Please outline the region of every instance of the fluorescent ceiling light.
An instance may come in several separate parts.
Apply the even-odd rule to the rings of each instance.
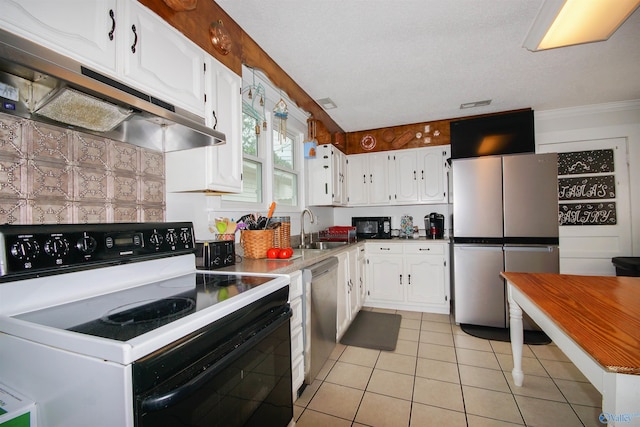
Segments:
[[[523,46],[531,51],[536,51],[584,43],[594,42],[607,40],[617,29],[634,11],[640,4],[640,0],[545,0],[524,42]]]

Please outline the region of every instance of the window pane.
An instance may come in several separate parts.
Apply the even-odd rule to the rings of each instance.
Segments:
[[[273,132],[273,151],[274,165],[294,170],[294,139],[288,135],[284,138],[281,138],[281,136],[275,129]]]
[[[273,174],[274,184],[274,199],[278,205],[297,206],[297,175],[279,170],[275,169]]]
[[[251,203],[261,203],[263,199],[262,194],[262,164],[260,163],[245,159],[243,162],[243,192],[239,194],[231,194],[222,196],[226,200],[230,200]]]
[[[242,144],[244,153],[256,156],[258,155],[258,136],[256,133],[256,126],[259,126],[258,120],[255,118],[243,112]]]

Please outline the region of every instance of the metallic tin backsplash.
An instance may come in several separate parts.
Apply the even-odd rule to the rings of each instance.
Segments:
[[[46,125],[0,113],[0,223],[21,224],[66,223],[90,223],[165,221],[164,163],[163,153],[58,127]]]

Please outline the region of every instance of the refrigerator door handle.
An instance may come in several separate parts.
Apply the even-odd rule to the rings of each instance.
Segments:
[[[487,251],[492,250],[497,251],[501,251],[503,247],[502,245],[487,245],[477,246],[479,245],[468,246],[460,244],[459,243],[456,247],[464,251]]]
[[[515,252],[519,251],[526,252],[553,252],[556,247],[554,246],[505,246],[504,249],[506,251],[511,251]]]

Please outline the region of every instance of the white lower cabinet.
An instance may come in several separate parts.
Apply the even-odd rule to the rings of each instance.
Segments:
[[[360,270],[358,267],[358,257],[361,246],[337,253],[335,256],[339,259],[338,273],[337,315],[337,331],[336,342],[338,342],[344,334],[362,306],[362,301],[360,297],[360,288],[358,284],[360,283]]]
[[[413,242],[391,242],[387,243],[369,242],[365,244],[366,264],[366,291],[365,302],[367,306],[386,308],[449,314],[450,310],[449,261],[449,247],[448,242],[434,242],[417,241]]]
[[[298,398],[298,391],[303,384],[305,372],[304,367],[304,348],[303,315],[303,306],[302,302],[303,292],[303,283],[301,270],[290,274],[290,282],[289,298],[290,304],[293,314],[290,320],[291,336],[291,353],[292,375],[292,388],[293,402]]]

